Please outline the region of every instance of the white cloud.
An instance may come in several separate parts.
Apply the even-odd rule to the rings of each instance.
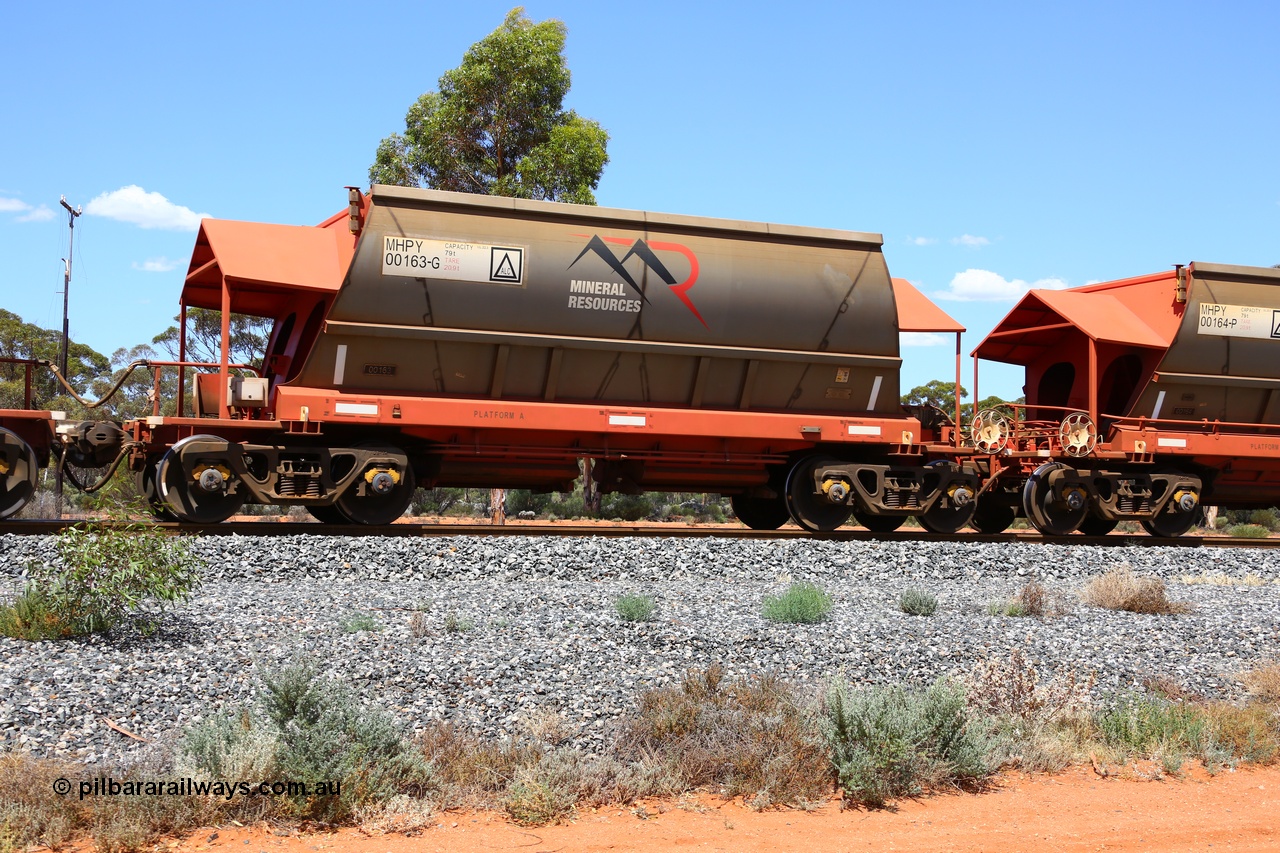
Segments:
[[[132,268],[136,270],[147,272],[156,272],[160,273],[169,272],[179,267],[180,261],[169,259],[163,256],[154,258],[150,258],[141,263],[135,262],[132,263]]]
[[[938,333],[924,332],[899,332],[899,339],[900,345],[906,347],[918,347],[939,346],[950,343],[954,343],[954,337]]]
[[[964,234],[959,237],[950,239],[952,244],[974,248],[978,248],[990,245],[990,241],[984,237]]]
[[[1008,280],[992,271],[971,268],[955,275],[949,285],[947,290],[933,293],[934,298],[957,301],[1015,301],[1031,289],[1046,289],[1059,290],[1069,287],[1069,283],[1057,278],[1045,278],[1030,283],[1020,279]]]
[[[921,237],[916,237],[912,238],[910,237],[906,240],[909,244],[917,246],[925,246],[937,243],[937,238]]]
[[[23,222],[38,222],[47,221],[54,218],[54,211],[45,205],[34,207],[16,198],[6,197],[0,197],[0,212],[22,214],[16,217],[16,221]]]
[[[85,212],[91,215],[100,216],[136,225],[146,229],[158,229],[182,231],[196,231],[202,218],[209,215],[197,213],[184,206],[174,204],[158,192],[148,192],[136,185],[129,185],[113,192],[103,193],[91,200],[85,207]]]
[[[51,220],[55,218],[56,212],[52,209],[45,205],[41,205],[16,218],[18,222],[42,222]]]

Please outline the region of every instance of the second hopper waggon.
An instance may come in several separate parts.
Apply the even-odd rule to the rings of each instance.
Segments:
[[[899,404],[899,330],[961,330],[907,283],[891,281],[877,235],[375,186],[368,196],[351,189],[348,210],[315,228],[207,220],[202,225],[183,292],[183,309],[194,306],[273,318],[274,328],[259,376],[241,374],[226,361],[196,379],[191,409],[126,424],[137,477],[159,510],[195,523],[224,520],[246,502],[305,506],[321,520],[381,524],[402,515],[416,485],[567,488],[584,458],[603,491],[677,490],[728,493],[742,521],[770,529],[792,519],[809,530],[831,530],[853,516],[886,530],[915,515],[930,529],[955,530],[967,523],[978,475],[940,454],[957,440],[950,420],[904,413]],[[901,324],[899,305],[915,308]]]
[[[1007,411],[980,412],[973,426],[974,462],[988,479],[977,502],[974,524],[982,532],[997,532],[1022,514],[1040,531],[1052,534],[1108,532],[1121,521],[1138,521],[1153,535],[1178,536],[1200,520],[1203,505],[1245,508],[1273,507],[1280,496],[1280,273],[1279,269],[1195,263],[1166,272],[1061,291],[1031,291],[974,350],[974,357],[1026,367],[1026,404]]]

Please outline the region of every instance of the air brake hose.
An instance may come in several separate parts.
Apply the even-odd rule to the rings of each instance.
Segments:
[[[125,369],[123,374],[106,393],[97,401],[91,402],[80,396],[78,392],[69,384],[62,374],[57,365],[46,359],[41,359],[36,362],[49,368],[62,386],[76,401],[88,409],[94,409],[106,403],[119,390],[135,369],[142,367],[151,368],[151,363],[147,360],[141,360],[130,363]]]

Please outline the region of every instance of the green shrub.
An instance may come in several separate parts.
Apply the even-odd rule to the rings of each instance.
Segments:
[[[1132,759],[1155,759],[1178,765],[1185,756],[1204,754],[1213,744],[1208,718],[1203,707],[1182,701],[1174,701],[1158,696],[1143,694],[1124,694],[1115,698],[1110,705],[1097,714],[1096,722],[1102,742],[1114,751],[1123,762]]]
[[[475,626],[474,621],[465,617],[461,617],[454,612],[450,611],[445,617],[443,626],[446,633],[465,633],[471,631]]]
[[[330,821],[349,819],[359,805],[387,799],[396,794],[420,791],[430,782],[430,769],[420,754],[409,746],[399,728],[385,711],[373,706],[362,706],[350,689],[324,678],[310,665],[296,663],[263,677],[263,708],[274,729],[278,745],[274,761],[282,779],[341,783],[340,796],[298,796],[293,800],[299,816]]]
[[[385,629],[385,625],[372,615],[365,613],[357,613],[344,618],[340,623],[341,630],[345,633],[356,633],[366,631],[377,632]]]
[[[656,602],[652,597],[643,595],[627,594],[616,599],[614,603],[615,609],[620,618],[626,621],[637,622],[647,621],[652,617],[656,609]]]
[[[989,776],[995,769],[988,760],[985,721],[969,714],[963,689],[954,683],[940,679],[924,691],[908,691],[900,687],[876,687],[854,692],[846,684],[836,683],[827,694],[827,735],[839,784],[846,798],[858,805],[881,808],[894,798],[918,794],[926,789],[944,786],[970,786]]]
[[[762,616],[769,621],[776,622],[810,624],[820,622],[827,618],[833,606],[832,599],[822,589],[811,583],[798,582],[792,584],[785,592],[777,596],[766,596],[763,603]]]
[[[1258,509],[1250,511],[1247,518],[1248,524],[1261,526],[1273,531],[1280,527],[1280,520],[1277,516],[1277,511],[1273,508],[1267,509]]]
[[[59,560],[54,564],[29,564],[29,583],[15,601],[0,609],[0,629],[10,636],[29,639],[78,636],[106,631],[128,623],[148,633],[157,626],[160,610],[186,600],[199,585],[202,562],[192,554],[188,541],[168,536],[139,522],[111,528],[92,523],[74,526],[58,536],[55,545]]]
[[[1248,523],[1250,524],[1237,524],[1226,528],[1227,535],[1236,538],[1256,539],[1269,538],[1271,530],[1267,527],[1259,524]]]
[[[898,603],[899,609],[907,615],[928,616],[935,614],[938,605],[936,597],[925,591],[914,589],[908,589],[901,594]]]

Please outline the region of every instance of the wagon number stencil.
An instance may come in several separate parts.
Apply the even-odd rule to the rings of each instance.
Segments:
[[[382,274],[443,279],[469,282],[519,285],[523,283],[524,248],[405,237],[386,236],[383,241]]]
[[[1210,303],[1200,303],[1197,330],[1198,334],[1224,336],[1280,340],[1280,310],[1250,306],[1240,306]]]

